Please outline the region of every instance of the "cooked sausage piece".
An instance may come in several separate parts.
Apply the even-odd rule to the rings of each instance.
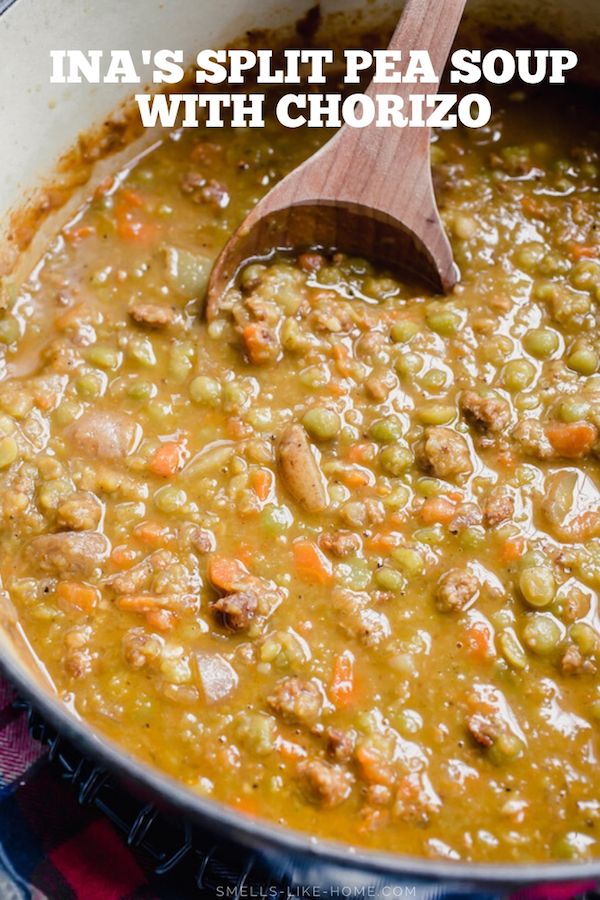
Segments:
[[[458,534],[465,529],[474,525],[478,525],[481,523],[482,515],[476,503],[463,503],[458,508],[454,516],[448,526],[449,531],[454,534]]]
[[[460,611],[465,608],[478,592],[480,586],[477,578],[469,570],[455,568],[444,574],[438,583],[436,594],[436,602],[439,609],[448,612]]]
[[[458,475],[469,473],[472,469],[472,464],[467,443],[464,437],[448,427],[440,426],[435,426],[427,428],[418,454],[422,467],[427,471],[431,471],[436,476],[443,479],[453,478]]]
[[[327,753],[338,762],[348,762],[352,757],[354,751],[356,740],[356,733],[352,730],[345,731],[331,726],[326,732],[327,740]]]
[[[154,328],[160,328],[165,327],[173,323],[177,317],[174,309],[170,307],[157,304],[139,302],[129,306],[129,314],[135,322]]]
[[[59,527],[76,531],[94,530],[98,525],[102,515],[102,506],[99,500],[91,491],[77,491],[64,498],[59,505],[57,511],[57,522]]]
[[[258,602],[256,593],[246,590],[225,595],[212,603],[211,608],[219,617],[227,628],[233,631],[241,631],[248,628],[256,613]]]
[[[517,424],[512,432],[512,438],[518,444],[520,451],[524,454],[541,460],[550,459],[554,454],[553,448],[548,439],[541,423],[532,419],[525,419]]]
[[[324,533],[319,540],[319,544],[322,550],[336,557],[341,558],[354,554],[360,550],[361,544],[360,536],[352,532],[338,531]]]
[[[500,735],[501,729],[496,717],[492,715],[484,715],[480,713],[475,713],[467,719],[467,729],[475,741],[482,746],[488,748],[493,745]]]
[[[586,659],[578,648],[574,645],[568,646],[561,659],[560,664],[560,669],[563,675],[595,674],[597,670],[595,662],[591,659]]]
[[[311,726],[315,724],[321,712],[322,704],[322,696],[316,684],[311,681],[307,681],[297,677],[288,677],[277,683],[273,693],[267,699],[269,706],[288,720]]]
[[[61,576],[67,575],[71,576],[88,577],[107,557],[111,547],[108,540],[104,535],[94,532],[79,532],[71,531],[54,534],[41,535],[33,539],[29,545],[29,555],[32,560],[42,571],[49,572]]]
[[[507,401],[495,395],[482,396],[474,391],[464,391],[460,401],[461,410],[465,419],[480,430],[485,432],[498,433],[504,431],[510,423],[510,408]]]
[[[351,783],[349,774],[339,767],[317,759],[302,761],[299,765],[297,771],[308,799],[321,806],[331,808],[340,804],[349,796],[351,789]]]
[[[360,640],[367,646],[372,647],[376,646],[389,636],[391,632],[389,620],[386,615],[370,606],[371,598],[367,592],[359,592],[344,588],[335,588],[332,597],[333,606],[339,617],[339,626],[348,634]]]
[[[314,513],[323,511],[328,505],[327,497],[320,468],[313,454],[305,429],[300,424],[292,424],[287,427],[280,436],[277,448],[277,459],[280,472],[287,488],[296,501],[308,511]]]
[[[512,518],[514,511],[514,498],[508,494],[496,491],[492,491],[486,498],[483,504],[483,514],[484,524],[488,527],[494,527],[502,522]]]
[[[134,628],[126,632],[122,641],[123,654],[126,661],[129,666],[134,669],[139,669],[159,659],[161,655],[163,647],[161,638],[156,635],[147,633],[144,628]]]
[[[163,570],[175,562],[175,557],[170,551],[160,550],[154,552],[126,571],[114,577],[111,581],[112,589],[118,594],[133,594],[148,586],[149,581],[154,572]]]
[[[119,412],[95,411],[90,410],[82,415],[67,431],[67,436],[72,442],[80,453],[86,456],[108,460],[113,460],[124,458],[133,448],[137,430],[136,424],[128,415]]]

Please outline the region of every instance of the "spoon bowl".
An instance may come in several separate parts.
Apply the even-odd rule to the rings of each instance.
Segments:
[[[221,251],[209,278],[206,313],[210,321],[217,314],[222,296],[245,262],[267,259],[278,251],[337,251],[360,256],[421,281],[437,291],[447,293],[459,277],[438,211],[432,185],[429,151],[431,131],[426,127],[377,127],[374,123],[359,129],[344,125],[324,146],[276,185],[254,208]],[[465,0],[408,0],[388,48],[401,51],[404,60],[411,49],[428,50],[435,73],[440,77],[460,21]],[[392,93],[407,100],[410,93],[434,94],[437,84],[424,83],[413,85],[402,82],[368,86],[366,93],[372,97],[377,93]]]

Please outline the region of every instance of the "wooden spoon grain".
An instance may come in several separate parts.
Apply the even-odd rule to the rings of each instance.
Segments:
[[[253,209],[222,250],[212,270],[208,286],[206,314],[209,320],[218,312],[220,300],[244,262],[268,257],[275,251],[318,249],[356,254],[426,282],[436,290],[448,292],[457,281],[457,271],[435,201],[430,170],[430,129],[426,127],[378,127],[373,123],[363,128],[342,127],[321,149],[278,183]],[[408,0],[388,48],[402,51],[402,60],[407,60],[411,49],[428,50],[435,74],[440,78],[458,28],[466,0]],[[438,85],[401,83],[369,85],[367,95],[390,94],[403,98],[407,110],[409,94],[435,95]]]

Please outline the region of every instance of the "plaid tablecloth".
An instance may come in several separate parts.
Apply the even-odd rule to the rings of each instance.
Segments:
[[[47,761],[47,750],[29,736],[25,715],[13,706],[14,694],[9,685],[0,677],[0,900],[156,900],[184,897],[181,885],[156,877],[127,847],[121,836],[104,816],[91,807],[78,805],[76,793],[70,785],[61,780],[59,771]]]
[[[107,819],[93,807],[79,805],[74,788],[62,780],[56,767],[48,763],[46,749],[29,736],[25,715],[13,705],[14,693],[6,681],[0,678],[0,900],[119,900],[183,900],[188,897],[206,899],[206,892],[194,890],[193,885],[176,876],[157,877],[142,858],[128,848],[124,839]],[[600,897],[595,883],[532,887],[512,895],[508,900],[572,900],[583,897]],[[275,900],[271,892],[264,897],[249,892],[247,900]],[[480,895],[489,900],[490,893]],[[478,895],[469,893],[471,900]]]

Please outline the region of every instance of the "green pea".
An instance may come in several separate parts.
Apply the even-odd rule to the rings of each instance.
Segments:
[[[418,420],[425,425],[440,425],[449,423],[454,419],[456,414],[455,407],[450,405],[436,403],[419,407],[416,412]]]
[[[283,533],[290,527],[291,521],[291,517],[288,511],[283,507],[279,507],[269,503],[261,512],[260,521],[263,528],[271,535],[278,535]]]
[[[253,713],[243,712],[237,730],[238,738],[245,747],[260,756],[267,756],[274,749],[277,731],[274,719],[261,713]]]
[[[539,395],[532,393],[527,394],[521,394],[516,397],[514,401],[515,408],[519,411],[532,410],[538,408],[540,404],[540,400]]]
[[[191,371],[193,364],[193,359],[195,352],[195,348],[191,342],[180,342],[172,347],[169,358],[169,373],[176,381],[181,382],[185,381]]]
[[[539,655],[546,655],[552,652],[558,644],[561,638],[561,634],[559,626],[550,617],[543,615],[533,615],[527,621],[523,629],[523,639],[527,647],[533,652]]]
[[[393,476],[398,477],[404,473],[409,468],[413,462],[413,456],[410,450],[404,447],[396,445],[391,445],[383,448],[379,454],[379,461],[384,471]]]
[[[421,383],[424,389],[430,392],[438,392],[446,386],[447,380],[447,375],[442,369],[430,369],[422,376]]]
[[[53,510],[57,508],[61,499],[72,493],[72,485],[68,479],[62,478],[55,478],[42,483],[39,488],[37,497],[39,506],[45,511]]]
[[[532,549],[523,554],[518,562],[519,571],[522,571],[533,566],[539,566],[544,564],[546,558],[542,552],[538,550]]]
[[[153,346],[151,341],[148,337],[136,335],[130,339],[127,348],[128,355],[134,360],[142,366],[150,368],[156,365],[157,361]]]
[[[595,291],[600,285],[600,264],[593,260],[579,260],[573,267],[570,273],[570,280],[573,286],[576,290],[585,291]]]
[[[444,543],[446,537],[441,525],[434,525],[434,526],[418,529],[413,532],[413,537],[416,541],[430,545],[435,545]]]
[[[424,573],[425,566],[425,562],[421,554],[416,550],[410,548],[400,547],[392,551],[392,558],[402,571],[409,577],[413,577]]]
[[[8,315],[1,319],[0,320],[0,343],[7,345],[14,343],[20,338],[20,327],[18,319],[12,315]]]
[[[53,413],[53,422],[59,427],[63,427],[69,424],[77,418],[81,413],[83,408],[80,403],[67,399],[62,402]]]
[[[93,399],[97,397],[102,393],[103,377],[97,373],[90,372],[80,375],[75,381],[75,387],[78,394],[86,399]]]
[[[262,278],[267,272],[267,267],[263,264],[256,263],[246,266],[242,271],[240,280],[242,285],[245,289],[251,289],[257,286],[261,282]]]
[[[113,370],[117,368],[120,362],[120,353],[116,349],[104,345],[96,344],[89,348],[86,354],[86,358],[89,363],[103,369]]]
[[[346,560],[338,565],[335,570],[336,578],[347,586],[354,590],[363,590],[367,588],[371,580],[371,571],[367,560],[356,557]]]
[[[535,366],[527,360],[523,359],[516,359],[506,363],[503,373],[503,379],[506,389],[512,392],[518,392],[528,387],[533,382],[536,372]]]
[[[326,386],[331,378],[331,374],[328,368],[322,365],[312,365],[300,372],[299,379],[304,386],[310,389],[317,389]]]
[[[391,338],[394,343],[406,343],[419,332],[420,329],[418,323],[408,319],[404,319],[395,323],[392,327],[390,333]]]
[[[447,484],[437,479],[425,477],[420,477],[415,486],[415,490],[424,497],[432,497],[437,496],[447,490]]]
[[[458,213],[454,217],[452,223],[452,230],[457,237],[463,240],[468,240],[475,236],[478,227],[477,222],[473,217]]]
[[[591,655],[597,650],[599,641],[598,633],[588,624],[583,622],[579,622],[572,625],[569,631],[569,636],[575,643],[583,655]]]
[[[340,284],[343,280],[342,271],[337,267],[331,265],[329,266],[322,266],[318,272],[318,283],[325,286],[332,286]]]
[[[566,361],[568,368],[583,376],[589,376],[593,374],[597,371],[599,363],[599,357],[594,349],[583,346],[572,351],[568,356]]]
[[[552,855],[556,858],[567,860],[580,860],[589,858],[591,852],[591,848],[595,842],[593,838],[583,833],[572,831],[567,833],[555,842],[552,848]]]
[[[499,736],[489,749],[488,754],[491,761],[496,765],[504,765],[522,756],[524,749],[524,743],[519,737],[509,732],[505,732]]]
[[[502,654],[508,663],[514,668],[520,670],[526,668],[527,662],[527,658],[523,648],[516,636],[510,629],[502,632],[497,640]]]
[[[567,423],[579,421],[586,418],[590,411],[590,404],[573,397],[569,397],[562,400],[558,406],[557,415],[560,421]]]
[[[363,281],[361,290],[365,296],[376,300],[381,301],[399,294],[400,290],[398,283],[392,278],[381,277],[379,278],[368,276]]]
[[[406,581],[403,575],[399,572],[392,568],[387,566],[383,566],[375,571],[373,578],[374,583],[379,589],[396,593],[400,593],[406,588]]]
[[[534,270],[537,264],[544,257],[544,244],[537,242],[527,242],[519,247],[515,255],[515,261],[518,266],[526,272],[530,272]]]
[[[559,339],[557,333],[547,328],[539,328],[528,331],[524,336],[522,342],[525,349],[530,355],[540,359],[544,359],[549,357],[556,352],[559,346]]]
[[[341,425],[340,417],[337,413],[325,407],[317,406],[307,411],[302,419],[302,423],[310,435],[316,439],[324,441],[331,440],[336,437],[339,432]]]
[[[170,485],[166,485],[156,491],[153,498],[156,506],[161,512],[168,514],[176,512],[182,508],[187,502],[186,492],[179,488]]]
[[[459,329],[461,322],[461,318],[459,314],[451,309],[437,306],[426,309],[426,320],[427,324],[431,330],[440,335],[446,337],[453,336]]]
[[[521,574],[519,580],[519,586],[522,594],[527,603],[536,608],[548,606],[553,601],[556,591],[556,583],[551,570],[547,566],[537,565],[525,569]]]
[[[369,436],[375,441],[379,443],[390,443],[398,440],[402,437],[403,431],[401,420],[394,416],[388,416],[373,422],[369,429]]]
[[[410,498],[410,494],[407,488],[401,485],[399,485],[387,495],[383,499],[383,505],[388,509],[396,510],[405,508]]]
[[[248,423],[257,431],[265,431],[272,428],[273,420],[273,411],[268,407],[255,407],[250,410],[247,416]]]
[[[485,529],[480,526],[469,526],[463,530],[460,536],[460,543],[462,548],[469,550],[473,550],[480,546],[485,542],[487,535]]]
[[[406,352],[400,355],[395,363],[395,369],[399,376],[404,377],[411,377],[418,373],[423,366],[423,360],[421,356],[415,353]]]
[[[18,446],[14,437],[10,436],[6,436],[0,439],[0,469],[8,468],[17,458],[18,454]]]
[[[189,386],[189,391],[191,399],[196,403],[214,407],[218,405],[220,400],[222,391],[221,384],[214,378],[201,375],[192,380]]]
[[[149,382],[138,379],[137,378],[136,381],[129,385],[126,392],[131,399],[142,402],[156,395],[156,386]]]
[[[172,406],[168,401],[155,398],[148,403],[147,409],[148,413],[154,422],[162,426],[166,426],[171,421],[173,414],[173,410]]]

